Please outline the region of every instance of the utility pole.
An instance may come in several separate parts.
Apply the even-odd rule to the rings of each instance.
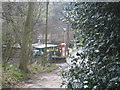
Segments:
[[[66,28],[63,28],[64,32],[63,30],[63,42],[66,43],[66,39],[65,36],[66,38],[65,32],[66,34]]]
[[[68,23],[67,26],[67,40],[66,45],[67,43],[67,50],[69,56],[69,49],[68,51],[69,45],[69,30],[70,28]]]
[[[46,2],[46,25],[45,38],[45,53],[44,51],[45,55],[45,60],[43,66],[44,64],[44,67],[47,62],[47,39],[48,27],[48,8],[49,2]]]
[[[52,41],[52,32],[50,37],[51,39],[51,43]]]

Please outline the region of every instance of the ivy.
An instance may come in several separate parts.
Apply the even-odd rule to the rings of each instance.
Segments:
[[[79,33],[76,33],[75,36],[77,40],[77,43],[82,43],[79,47],[84,47],[84,52],[83,52],[77,55],[81,57],[79,58],[72,59],[72,62],[74,62],[71,66],[71,67],[65,75],[67,75],[64,79],[63,81],[67,83],[63,83],[68,87],[66,88],[86,88],[97,89],[104,88],[102,89],[118,88],[120,85],[120,13],[118,13],[120,10],[120,2],[106,2],[102,3],[98,2],[88,2],[84,3],[80,2],[75,3],[71,3],[71,9],[67,9],[65,13],[68,13],[67,17],[69,16],[69,18],[65,18],[70,23],[72,28]]]

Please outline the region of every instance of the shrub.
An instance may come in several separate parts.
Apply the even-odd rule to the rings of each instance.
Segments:
[[[76,36],[78,40],[78,44],[80,40],[81,37],[83,39],[81,43],[82,47],[84,47],[85,50],[81,53],[77,52],[80,53],[77,55],[81,57],[79,58],[81,59],[75,58],[72,60],[73,64],[72,63],[71,67],[68,72],[64,72],[63,75],[63,83],[67,85],[68,88],[86,88],[97,89],[102,88],[106,89],[113,88],[118,88],[120,85],[120,22],[120,14],[117,12],[120,11],[120,2],[113,3],[113,2],[100,3],[96,2],[88,3],[80,3],[76,2],[78,3],[72,3],[71,8],[67,8],[67,13],[69,14],[67,18],[65,18],[67,22],[68,22],[72,25],[70,26],[77,31],[79,35]]]

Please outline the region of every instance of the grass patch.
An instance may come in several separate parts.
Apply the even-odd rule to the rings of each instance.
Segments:
[[[73,50],[68,54],[71,54],[77,51],[77,49],[75,49]]]
[[[53,64],[51,65],[50,65],[47,67],[43,67],[43,70],[46,71],[51,71],[61,66]]]
[[[18,81],[23,80],[29,77],[30,76],[19,69],[13,66],[9,66],[11,67],[6,67],[6,70],[3,74],[3,83],[5,86],[8,85],[13,85],[18,82]]]
[[[9,87],[13,86],[18,82],[26,79],[30,77],[31,77],[32,74],[36,74],[40,72],[44,72],[51,71],[59,67],[59,65],[57,65],[53,64],[46,67],[43,67],[37,64],[30,64],[32,65],[28,65],[29,73],[27,73],[27,74],[22,71],[14,66],[15,65],[11,65],[8,67],[6,67],[6,70],[3,74],[3,87]]]
[[[35,74],[41,72],[45,72],[54,70],[58,68],[59,67],[61,66],[53,64],[46,67],[41,66],[37,64],[32,64],[28,66],[30,73]]]

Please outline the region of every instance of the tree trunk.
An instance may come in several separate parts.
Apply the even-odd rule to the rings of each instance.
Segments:
[[[29,2],[28,5],[28,11],[26,20],[24,29],[23,34],[22,40],[21,51],[21,55],[19,63],[19,68],[25,72],[27,72],[28,71],[27,66],[28,62],[28,58],[29,44],[29,39],[31,38],[29,38],[31,34],[30,33],[32,29],[32,23],[33,19],[32,21],[33,17],[34,3],[33,2]]]
[[[48,6],[49,2],[47,2],[46,5],[46,26],[45,39],[45,49],[44,53],[45,55],[43,63],[43,66],[45,66],[47,62],[47,38],[48,26]]]
[[[32,64],[32,31],[30,32],[29,41],[29,46],[28,44],[29,48],[28,46],[29,51],[28,49],[28,55],[29,63]],[[32,30],[33,30],[33,29],[32,28]]]

